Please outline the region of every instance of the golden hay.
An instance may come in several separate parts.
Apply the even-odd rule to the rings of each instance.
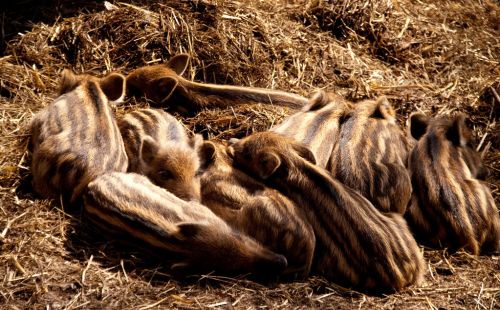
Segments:
[[[282,283],[269,287],[244,280],[208,275],[181,280],[172,279],[159,259],[139,247],[104,237],[82,219],[80,214],[68,214],[59,202],[37,199],[30,189],[26,147],[27,125],[33,114],[54,100],[59,72],[66,67],[96,74],[118,71],[127,73],[139,66],[163,62],[178,52],[188,52],[194,57],[187,77],[198,81],[273,88],[308,95],[319,88],[334,91],[354,100],[385,95],[394,103],[401,126],[412,111],[439,113],[466,112],[469,116],[487,163],[492,172],[488,180],[496,200],[500,203],[500,98],[500,7],[497,1],[366,0],[360,1],[283,0],[239,1],[232,0],[136,1],[132,4],[116,3],[106,8],[101,2],[85,0],[86,8],[76,8],[62,1],[57,8],[22,0],[18,11],[6,12],[6,27],[24,27],[20,12],[36,10],[54,18],[49,23],[35,22],[28,32],[12,36],[0,61],[0,308],[20,309],[25,308],[219,308],[419,308],[494,309],[500,307],[500,257],[474,257],[462,252],[455,254],[423,249],[429,268],[424,284],[390,296],[368,296],[338,287],[316,276],[303,282]],[[190,130],[203,133],[205,137],[224,139],[266,129],[283,119],[290,112],[283,108],[260,106],[243,106],[222,110],[207,110],[183,121]],[[133,97],[117,109],[118,114],[149,103]]]

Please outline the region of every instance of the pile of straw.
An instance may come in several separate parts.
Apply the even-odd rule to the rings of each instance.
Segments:
[[[127,73],[140,66],[165,62],[175,53],[188,52],[193,58],[186,77],[198,81],[279,89],[307,96],[319,88],[333,91],[352,100],[387,95],[398,113],[398,122],[403,126],[410,112],[417,111],[436,114],[466,112],[492,175],[487,179],[496,201],[500,202],[500,129],[498,119],[500,112],[500,35],[500,7],[497,1],[437,1],[382,0],[362,1],[274,0],[248,1],[221,0],[159,1],[136,0],[128,4],[85,1],[87,7],[72,7],[61,2],[56,10],[62,17],[29,25],[30,30],[11,37],[0,60],[0,290],[0,304],[8,304],[12,309],[49,307],[54,308],[205,308],[291,307],[470,308],[492,309],[499,306],[500,286],[498,257],[474,257],[461,252],[454,255],[423,249],[429,268],[424,285],[385,297],[367,296],[338,287],[320,278],[265,287],[245,280],[206,275],[181,281],[171,278],[158,259],[152,260],[144,249],[102,237],[77,214],[69,215],[59,201],[40,200],[31,192],[26,158],[27,126],[32,115],[54,99],[59,75],[63,68],[100,75],[113,71]],[[291,112],[279,107],[242,106],[221,110],[208,110],[182,120],[191,131],[203,133],[206,138],[228,139],[267,129]],[[119,114],[150,103],[132,98],[116,109]],[[54,8],[34,1],[22,4],[54,16]],[[27,27],[22,18],[8,12],[4,24]]]

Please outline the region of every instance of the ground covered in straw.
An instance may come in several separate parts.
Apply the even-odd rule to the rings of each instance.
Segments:
[[[500,5],[496,0],[471,1],[391,0],[356,1],[272,0],[248,1],[218,0],[164,1],[136,1],[131,4],[117,3],[105,6],[102,1],[84,1],[77,7],[64,1],[24,1],[2,14],[2,44],[0,48],[0,308],[12,309],[107,308],[288,308],[361,308],[498,309],[500,305],[500,257],[474,257],[462,252],[450,255],[442,251],[422,249],[429,267],[423,285],[389,296],[367,296],[338,287],[320,278],[266,286],[244,280],[207,275],[181,280],[173,279],[161,262],[139,247],[107,238],[86,223],[78,211],[64,212],[71,207],[38,198],[31,191],[26,158],[27,126],[32,115],[54,99],[59,72],[68,66],[77,72],[103,74],[112,71],[127,73],[138,66],[163,62],[177,52],[188,52],[194,57],[187,77],[199,81],[280,89],[307,95],[319,88],[336,92],[352,100],[386,95],[395,106],[401,126],[413,110],[443,115],[460,111],[468,114],[491,174],[488,181],[498,206],[500,199],[500,64]],[[206,138],[240,137],[257,130],[264,130],[283,119],[289,111],[274,107],[244,106],[225,110],[205,111],[194,117],[182,119],[191,130],[203,133]],[[117,109],[117,114],[147,103],[140,100],[130,99]]]

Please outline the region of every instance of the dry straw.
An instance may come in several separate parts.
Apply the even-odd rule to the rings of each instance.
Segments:
[[[129,72],[139,66],[164,62],[178,52],[188,52],[193,58],[187,77],[197,81],[272,88],[308,95],[317,89],[328,89],[355,100],[386,94],[396,107],[399,123],[403,125],[409,113],[415,111],[444,114],[462,111],[469,115],[487,164],[493,173],[488,180],[496,200],[500,202],[500,131],[498,126],[500,81],[500,8],[497,1],[420,1],[396,0],[351,1],[285,0],[237,1],[232,0],[150,1],[133,1],[135,3],[93,4],[94,11],[66,6],[74,17],[60,18],[48,24],[36,23],[31,30],[12,38],[0,62],[0,303],[12,309],[33,308],[231,308],[420,308],[493,309],[499,307],[500,285],[498,257],[473,257],[464,253],[451,255],[438,251],[424,250],[429,269],[423,286],[385,297],[366,296],[338,287],[319,278],[267,287],[244,280],[208,275],[179,281],[171,278],[159,259],[154,259],[142,248],[107,239],[84,221],[78,212],[63,212],[69,209],[58,202],[37,199],[30,190],[26,147],[27,125],[33,114],[54,99],[58,76],[63,68],[69,67],[78,72],[101,74],[113,71]],[[281,108],[262,106],[242,106],[221,110],[204,111],[194,117],[182,119],[190,130],[203,133],[207,137],[224,139],[266,129],[283,119],[290,111]],[[117,114],[148,103],[142,99],[130,99],[117,110]]]

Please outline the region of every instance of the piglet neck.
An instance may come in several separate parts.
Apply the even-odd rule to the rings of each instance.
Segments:
[[[274,182],[276,183],[276,187],[281,191],[294,200],[298,201],[314,199],[314,196],[311,190],[313,188],[315,193],[330,182],[328,175],[316,166],[300,157],[297,157],[286,161],[287,169],[287,173],[278,173],[274,178]]]
[[[462,157],[460,150],[450,145],[451,142],[435,134],[431,134],[426,139],[419,141],[418,147],[413,150],[413,160],[412,170],[420,170],[419,166],[420,158],[423,154],[427,154],[428,159],[434,171],[444,174],[450,174],[450,172],[454,173],[459,165],[458,158]]]

